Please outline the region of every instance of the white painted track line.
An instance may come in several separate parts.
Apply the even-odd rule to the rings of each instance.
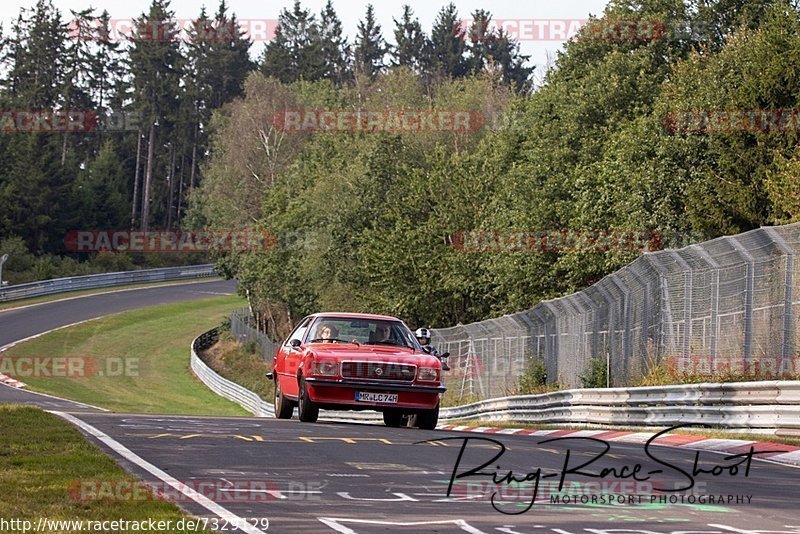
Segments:
[[[140,457],[120,443],[98,429],[67,413],[51,411],[54,415],[59,416],[80,428],[106,445],[122,457],[145,470],[182,493],[215,515],[248,534],[264,534],[264,532],[210,499],[187,486],[149,462]]]

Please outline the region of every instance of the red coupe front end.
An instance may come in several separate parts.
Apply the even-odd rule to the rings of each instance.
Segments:
[[[406,325],[394,317],[357,314],[327,314],[311,315],[303,320],[276,353],[273,372],[276,394],[275,399],[276,417],[289,418],[297,404],[301,421],[316,421],[319,409],[350,410],[376,410],[383,413],[385,423],[390,426],[412,424],[421,428],[435,428],[438,417],[440,396],[446,389],[442,384],[442,363],[438,358],[423,351]]]

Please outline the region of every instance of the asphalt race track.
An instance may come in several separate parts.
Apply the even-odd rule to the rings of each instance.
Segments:
[[[325,422],[314,424],[249,417],[235,418],[112,414],[81,405],[0,386],[0,402],[23,402],[64,414],[128,470],[222,532],[317,532],[366,533],[390,532],[551,533],[800,533],[800,469],[746,457],[749,447],[742,447],[743,457],[729,458],[712,452],[654,446],[646,449],[644,436],[641,444],[608,442],[609,450],[603,455],[606,443],[583,438],[539,443],[559,436],[536,437],[388,428],[378,425]],[[230,292],[230,283],[216,282],[133,291],[33,307],[13,312],[0,312],[0,345],[82,319],[131,308],[208,296],[209,292]],[[85,499],[100,491],[95,481],[80,488]],[[104,491],[122,495],[125,490],[109,480]],[[474,473],[457,479],[447,497],[451,475]],[[579,502],[552,502],[567,493]],[[694,489],[679,492],[669,491],[685,487],[693,479]],[[535,502],[531,504],[536,478],[539,482]],[[521,484],[511,483],[510,469],[516,480],[529,479]],[[557,489],[563,473],[563,488]]]
[[[0,347],[36,334],[66,325],[123,311],[157,305],[195,300],[215,296],[233,294],[237,282],[214,280],[206,281],[157,286],[146,288],[115,291],[111,288],[109,293],[71,298],[66,293],[65,300],[44,303],[18,309],[0,310]]]

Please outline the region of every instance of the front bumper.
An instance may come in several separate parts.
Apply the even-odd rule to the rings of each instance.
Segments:
[[[330,405],[339,408],[348,407],[358,409],[393,408],[416,409],[432,409],[437,405],[440,394],[445,392],[447,388],[443,386],[429,386],[409,384],[383,383],[377,381],[344,379],[329,379],[309,377],[304,379],[307,385],[307,391],[311,400],[321,405]],[[386,393],[398,393],[398,403],[374,403],[355,400],[355,391],[370,391]]]

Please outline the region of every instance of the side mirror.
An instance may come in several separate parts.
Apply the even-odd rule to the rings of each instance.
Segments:
[[[290,345],[294,348],[299,348],[301,345],[301,341],[298,339],[294,339],[290,340]]]
[[[450,354],[449,352],[445,352],[445,353],[439,355],[439,358],[442,363],[442,370],[444,371],[448,371],[451,369],[450,368],[447,362],[447,358],[448,358]]]
[[[274,379],[274,375],[272,371],[268,372],[265,376],[268,378],[266,379],[272,380]]]

